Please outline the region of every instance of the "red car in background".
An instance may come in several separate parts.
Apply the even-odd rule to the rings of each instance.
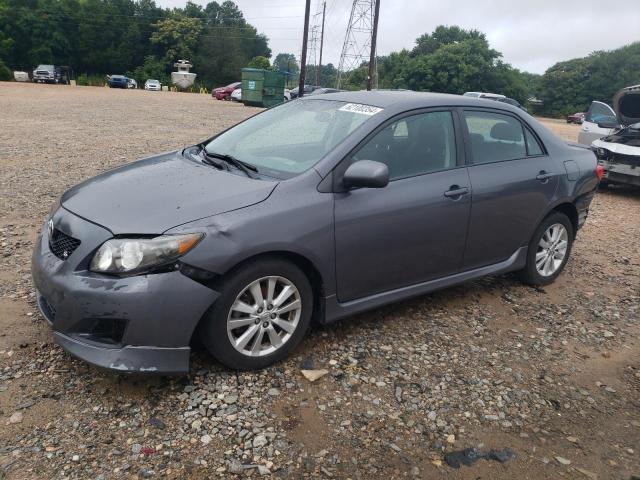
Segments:
[[[224,87],[219,87],[212,90],[212,97],[213,97],[219,100],[225,100],[229,99],[232,92],[236,89],[241,87],[242,82],[235,82]]]
[[[568,115],[566,120],[568,124],[569,123],[582,124],[585,118],[586,114],[585,112],[579,112],[569,116]]]

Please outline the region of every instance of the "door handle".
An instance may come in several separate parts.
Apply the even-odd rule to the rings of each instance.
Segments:
[[[537,176],[536,175],[536,179],[544,183],[549,180],[553,176],[552,173],[541,170]]]
[[[450,186],[450,190],[444,192],[444,196],[448,198],[451,198],[456,199],[460,197],[469,193],[469,189],[466,187],[459,187],[456,185]]]

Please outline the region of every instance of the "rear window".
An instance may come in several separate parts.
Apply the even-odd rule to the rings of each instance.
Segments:
[[[495,162],[523,158],[527,156],[527,149],[522,124],[512,116],[481,111],[465,111],[464,116],[469,133],[474,164]]]

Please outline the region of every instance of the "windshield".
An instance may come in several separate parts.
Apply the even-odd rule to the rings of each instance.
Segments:
[[[53,65],[39,65],[36,70],[47,70],[51,71],[54,69]]]
[[[230,155],[240,160],[256,166],[260,173],[277,178],[289,178],[306,171],[332,150],[365,121],[383,109],[362,105],[336,101],[299,99],[265,111],[221,134],[206,145],[206,151],[211,154],[219,154]]]

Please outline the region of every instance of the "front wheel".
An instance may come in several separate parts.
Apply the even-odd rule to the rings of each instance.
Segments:
[[[241,267],[224,278],[219,289],[221,294],[203,323],[201,330],[201,340],[213,356],[229,368],[244,370],[264,368],[285,358],[303,339],[309,327],[313,308],[313,291],[305,274],[295,264],[275,258],[264,258]]]
[[[520,272],[523,281],[532,285],[546,285],[552,283],[560,274],[564,268],[569,258],[574,238],[574,231],[572,223],[564,213],[554,212],[545,218],[536,230],[529,244],[527,254],[527,261],[524,269]]]

